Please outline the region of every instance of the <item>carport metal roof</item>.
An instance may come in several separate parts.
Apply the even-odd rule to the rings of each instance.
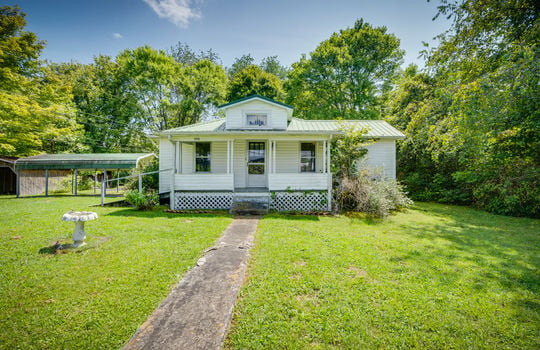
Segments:
[[[91,154],[45,154],[24,158],[20,158],[15,161],[15,170],[60,169],[117,169],[136,168],[140,160],[151,156],[156,157],[155,153],[93,153]]]

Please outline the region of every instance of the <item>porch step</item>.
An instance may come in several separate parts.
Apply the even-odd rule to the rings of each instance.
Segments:
[[[237,215],[263,215],[268,213],[270,204],[270,193],[263,193],[249,194],[243,193],[240,195],[236,194],[233,196],[233,200],[231,209],[231,213]]]

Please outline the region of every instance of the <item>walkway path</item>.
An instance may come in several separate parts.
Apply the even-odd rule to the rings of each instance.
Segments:
[[[220,349],[230,321],[235,301],[243,280],[249,252],[257,226],[258,218],[235,218],[227,228],[216,246],[207,250],[205,256],[198,261],[198,266],[194,267],[180,282],[146,321],[142,325],[125,347],[125,349]]]

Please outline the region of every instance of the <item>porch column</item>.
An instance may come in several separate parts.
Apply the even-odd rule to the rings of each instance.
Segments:
[[[234,140],[231,140],[231,150],[230,155],[231,161],[230,170],[231,168],[231,173],[234,174]]]
[[[227,140],[227,174],[231,173],[230,172],[230,140]]]
[[[182,142],[178,142],[178,152],[176,156],[177,156],[178,162],[177,173],[181,173],[180,174],[183,172],[182,161],[183,161],[182,156],[182,152],[183,144]]]
[[[272,170],[275,175],[276,171],[276,148],[277,144],[275,139],[273,142],[273,148],[272,146],[273,154],[272,156],[273,160],[273,165]]]
[[[170,181],[170,192],[169,197],[170,195],[170,201],[169,205],[171,210],[174,210],[175,192],[175,184],[176,164],[177,160],[176,147],[173,147],[173,158],[175,161],[173,162],[173,166],[171,170]]]
[[[327,144],[325,139],[323,142],[323,155],[322,172],[325,173],[326,173],[326,160],[327,162],[326,155],[326,150]]]
[[[175,143],[176,152],[175,161],[175,172],[178,173],[180,168],[180,143],[181,142],[177,141]]]
[[[269,151],[268,153],[270,158],[273,154],[273,140],[269,140]],[[269,169],[268,167],[268,172],[271,173],[273,173],[273,162],[271,159],[268,163]]]
[[[330,138],[327,142],[326,153],[327,165],[326,163],[327,168],[328,188],[327,200],[328,202],[328,211],[332,211],[332,205],[331,200],[332,202],[332,181],[331,166],[330,168],[331,162],[330,143],[332,136],[330,136]]]

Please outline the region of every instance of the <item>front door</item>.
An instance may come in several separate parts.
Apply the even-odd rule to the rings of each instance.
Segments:
[[[248,142],[248,148],[247,171],[248,172],[247,179],[248,187],[266,187],[265,154],[265,142],[260,141],[256,142]]]

